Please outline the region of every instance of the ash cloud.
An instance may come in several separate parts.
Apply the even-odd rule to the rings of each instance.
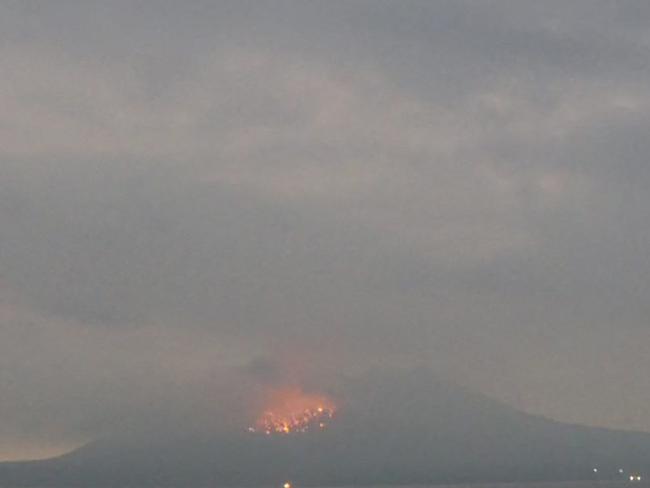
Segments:
[[[0,457],[13,458],[12,445],[70,445],[150,419],[194,418],[198,429],[209,424],[226,384],[277,383],[323,383],[339,375],[355,376],[375,367],[420,366],[523,409],[559,419],[615,427],[649,429],[647,366],[648,225],[647,164],[650,106],[645,25],[650,13],[644,3],[573,2],[539,5],[533,2],[338,2],[185,2],[4,2],[1,7],[0,156],[0,413],[3,419]]]

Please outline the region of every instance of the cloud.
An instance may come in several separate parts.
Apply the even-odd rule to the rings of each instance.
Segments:
[[[451,378],[540,413],[606,425],[650,428],[639,406],[647,402],[642,374],[616,355],[630,350],[629,360],[644,361],[635,344],[644,337],[647,287],[647,136],[650,93],[646,86],[644,7],[631,3],[613,11],[606,3],[586,9],[583,2],[553,8],[518,2],[440,3],[343,2],[334,4],[280,2],[275,6],[197,1],[181,9],[171,2],[103,5],[71,2],[31,9],[17,2],[3,5],[0,96],[0,276],[4,298],[1,329],[8,393],[3,398],[6,437],[72,442],[105,433],[127,418],[137,419],[152,405],[170,405],[182,412],[208,412],[215,401],[205,385],[258,358],[291,358],[290,366],[267,371],[285,378],[293,368],[352,373],[384,363],[426,365]],[[607,359],[611,386],[604,388],[591,369],[593,353]],[[629,406],[613,407],[621,394],[617,384],[630,385]],[[167,391],[182,391],[182,406],[167,398]],[[562,392],[563,403],[549,399],[548,391]]]

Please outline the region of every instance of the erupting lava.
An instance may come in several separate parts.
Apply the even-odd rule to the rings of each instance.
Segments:
[[[308,394],[298,389],[276,391],[271,397],[268,408],[260,415],[253,426],[249,427],[249,432],[255,433],[286,435],[322,430],[327,428],[336,411],[334,403],[328,398],[322,395]]]

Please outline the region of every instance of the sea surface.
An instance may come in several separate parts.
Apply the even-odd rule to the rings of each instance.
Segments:
[[[310,488],[650,488],[650,481],[646,480],[632,482],[618,480],[612,481],[592,480],[590,481],[552,482],[537,482],[487,483],[455,484],[424,485],[420,484],[414,485],[357,485],[309,487]],[[176,487],[179,488],[242,488],[240,487],[228,487],[199,485],[195,486],[187,485]],[[137,486],[128,485],[130,486],[117,485],[111,488],[140,488]],[[261,485],[253,488],[279,488],[274,485]],[[0,488],[17,488],[12,486],[0,484]],[[148,485],[141,488],[157,488],[152,485]],[[95,485],[90,484],[85,488],[95,488]],[[106,488],[101,482],[96,485]],[[44,486],[32,488],[49,488]],[[292,488],[302,488],[294,485]],[[171,488],[167,486],[163,488]]]
[[[650,488],[650,480],[636,481],[632,482],[625,480],[590,480],[586,481],[550,482],[520,482],[498,483],[478,483],[456,484],[438,484],[434,485],[428,484],[402,485],[358,485],[310,487],[311,488]],[[279,488],[275,486],[259,486],[258,488]],[[203,487],[178,487],[181,488],[205,488]],[[298,485],[295,485],[291,488],[302,488]]]

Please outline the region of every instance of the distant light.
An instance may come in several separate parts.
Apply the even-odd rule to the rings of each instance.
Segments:
[[[290,482],[285,482],[283,486],[283,488],[292,488],[292,486]]]
[[[593,472],[596,473],[598,472],[598,469],[597,468],[593,468]]]
[[[637,481],[641,481],[642,477],[641,479],[641,476],[637,476],[636,479]]]
[[[630,482],[631,481],[635,481],[635,476],[631,475],[629,477]]]
[[[618,471],[621,475],[624,471],[622,468],[619,468]]]

